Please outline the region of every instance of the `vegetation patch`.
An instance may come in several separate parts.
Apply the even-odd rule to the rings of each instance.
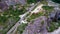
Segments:
[[[54,7],[50,6],[42,6],[42,7],[45,11],[45,15],[48,16],[52,11],[53,9],[54,11]]]
[[[20,34],[22,34],[28,24],[27,23],[23,23],[18,27],[17,32],[18,30]]]
[[[7,31],[10,30],[11,27],[15,25],[16,22],[20,19],[19,15],[24,14],[26,11],[24,7],[21,9],[17,9],[20,7],[15,8],[15,11],[12,5],[11,7],[10,5],[9,9],[1,13],[0,14],[0,25],[3,25],[4,26],[2,31],[0,31],[2,34],[6,34]],[[8,26],[9,26],[9,27],[8,28]]]
[[[60,0],[52,0],[53,2],[58,3],[60,4]]]
[[[60,28],[60,22],[51,22],[49,28],[48,27],[48,32],[52,32],[57,29],[58,29],[59,26]]]
[[[27,0],[28,5],[29,4],[38,2],[36,1],[38,0]]]
[[[29,22],[34,19],[40,16],[43,16],[44,14],[44,12],[41,12],[37,13],[36,14],[34,13],[29,17],[27,21]]]

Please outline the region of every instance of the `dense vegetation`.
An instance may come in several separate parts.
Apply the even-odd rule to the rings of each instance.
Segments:
[[[43,16],[44,14],[44,12],[40,12],[38,13],[34,14],[36,13],[34,13],[29,17],[27,21],[31,21],[31,20],[36,18],[40,16]]]
[[[27,0],[28,5],[29,4],[38,2],[36,1],[38,0]]]
[[[48,25],[50,25],[47,27],[48,28],[48,32],[52,32],[60,26],[60,21],[57,19],[57,21],[53,21],[53,19],[51,19],[51,22],[48,22],[49,24]],[[54,7],[51,6],[44,6],[42,7],[46,12],[45,13],[48,17],[49,15],[52,11]],[[55,16],[52,14],[54,16],[53,18],[55,18],[54,20],[56,19]],[[57,14],[56,17],[58,17]],[[57,11],[58,12],[58,11]],[[51,16],[50,17],[51,17]]]
[[[9,19],[7,18],[14,17],[20,17],[18,16],[26,12],[25,8],[24,7],[21,9],[16,8],[14,11],[13,6],[9,6],[11,7],[9,9],[5,11],[0,14],[0,23],[3,22],[3,23],[7,20]]]
[[[20,7],[16,6],[15,10],[12,5],[11,7],[10,5],[9,9],[1,13],[0,14],[0,25],[1,25],[5,26],[3,27],[4,29],[0,31],[0,33],[5,34],[6,34],[6,33],[16,22],[20,19],[19,15],[20,15],[26,12],[26,11],[24,7],[21,8],[23,9],[17,9]],[[9,27],[8,28],[8,26],[9,26]]]
[[[45,10],[50,11],[54,8],[51,6],[43,6],[42,8]]]
[[[52,0],[53,2],[58,3],[60,4],[60,0]]]
[[[28,24],[27,23],[23,23],[18,27],[17,31],[18,30],[20,34],[22,34]]]
[[[45,4],[48,3],[44,0],[27,0],[28,5],[29,4],[39,2],[39,1]]]
[[[45,11],[45,15],[47,15],[47,16],[51,13],[54,8],[55,7],[49,6],[42,6],[42,7]]]

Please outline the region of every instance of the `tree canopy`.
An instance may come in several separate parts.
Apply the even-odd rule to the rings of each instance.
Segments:
[[[36,3],[38,1],[36,0],[27,0],[28,5],[29,4],[32,3]]]
[[[60,0],[52,0],[53,2],[58,3],[60,4]]]

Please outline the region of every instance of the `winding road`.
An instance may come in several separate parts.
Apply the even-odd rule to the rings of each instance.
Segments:
[[[30,7],[29,11],[28,11],[25,13],[21,15],[20,16],[20,20],[8,31],[7,34],[14,34],[18,27],[22,22],[23,20],[30,11],[31,13],[31,11],[34,7],[39,4],[39,2],[34,5],[34,6]]]

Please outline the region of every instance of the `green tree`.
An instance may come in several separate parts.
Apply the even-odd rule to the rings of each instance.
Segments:
[[[18,28],[17,30],[21,33],[19,34],[22,34],[28,24],[26,23],[24,24],[23,22]]]
[[[49,6],[45,6],[41,7],[45,10],[45,14],[47,17],[50,13],[54,8],[55,7]]]
[[[29,4],[38,2],[36,1],[38,0],[27,0],[28,5]]]
[[[60,4],[60,0],[52,0],[52,1]]]

